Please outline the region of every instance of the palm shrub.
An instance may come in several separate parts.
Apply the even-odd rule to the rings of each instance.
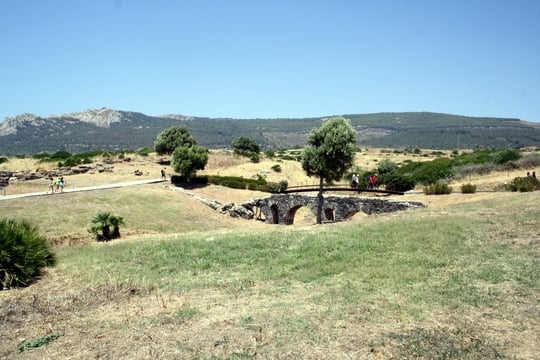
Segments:
[[[88,231],[96,235],[96,241],[109,241],[120,237],[120,225],[124,225],[124,220],[121,216],[114,214],[110,212],[104,212],[102,213],[96,214],[92,220],[92,224]]]
[[[0,219],[0,290],[6,289],[14,287],[27,286],[40,272],[43,267],[55,265],[56,259],[54,255],[50,250],[49,245],[44,237],[40,236],[36,227],[25,221],[20,221],[9,219]]]

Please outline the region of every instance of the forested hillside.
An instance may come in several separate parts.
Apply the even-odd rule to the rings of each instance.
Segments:
[[[82,152],[92,150],[110,150],[151,148],[158,133],[171,126],[180,125],[187,127],[200,145],[210,148],[229,148],[233,139],[240,136],[250,137],[258,142],[263,149],[303,147],[311,130],[317,127],[328,117],[277,119],[239,119],[194,117],[178,115],[149,116],[141,113],[104,109],[44,118],[29,114],[8,118],[0,124],[0,155],[15,155],[64,150],[72,152]],[[405,113],[350,114],[343,116],[349,119],[357,132],[357,142],[359,146],[399,148],[417,147],[421,148],[444,149],[488,147],[502,148],[509,147],[515,148],[540,145],[540,124],[521,121],[517,119],[481,118],[422,112]]]

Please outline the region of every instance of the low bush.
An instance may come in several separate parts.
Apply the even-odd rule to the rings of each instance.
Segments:
[[[424,186],[423,192],[427,195],[442,195],[449,194],[451,193],[453,189],[448,184],[439,182],[439,183],[432,184],[425,187]]]
[[[398,172],[403,175],[406,175],[411,177],[418,183],[425,185],[434,184],[440,180],[449,179],[454,176],[454,165],[452,160],[448,158],[438,158],[434,160],[426,162],[415,162],[409,163],[400,168]]]
[[[515,162],[519,165],[519,167],[523,169],[527,169],[534,168],[540,166],[540,154],[538,153],[531,153],[524,156]]]
[[[386,190],[404,192],[414,189],[416,183],[412,177],[395,173],[389,174],[384,174],[381,179],[381,183],[385,185]]]
[[[279,173],[281,173],[282,169],[280,165],[278,164],[276,164],[272,166],[271,169],[276,172]]]
[[[509,191],[528,192],[534,191],[536,190],[540,190],[540,183],[536,177],[516,177],[509,183],[505,185],[505,189]]]
[[[263,152],[264,156],[268,157],[266,158],[271,158],[271,159],[275,157],[276,155],[275,150],[271,149],[268,149]]]
[[[100,213],[94,216],[91,227],[87,231],[95,235],[97,241],[108,241],[119,238],[121,237],[120,230],[120,225],[124,225],[124,220],[121,216],[114,214],[110,212],[103,212],[105,213]]]
[[[457,169],[457,173],[458,177],[465,177],[475,175],[486,175],[497,169],[496,165],[489,163],[479,164],[471,163],[462,166]]]
[[[295,161],[300,161],[301,157],[299,156],[294,156],[287,154],[285,154],[281,155],[281,154],[277,157],[282,160]]]
[[[461,187],[461,193],[464,194],[471,194],[476,193],[477,187],[478,186],[468,183],[467,184],[463,184]]]
[[[514,149],[503,149],[496,153],[493,160],[495,164],[500,164],[498,165],[504,164],[510,161],[516,161],[520,159],[521,155],[519,151]]]
[[[40,273],[42,268],[55,265],[56,261],[54,254],[49,250],[49,245],[45,239],[38,234],[37,228],[26,221],[20,221],[8,219],[0,219],[0,290],[16,287],[26,286],[32,282]]]
[[[217,185],[237,189],[245,189],[249,190],[276,193],[282,192],[288,188],[288,182],[285,180],[278,183],[268,183],[263,176],[258,175],[257,179],[247,179],[242,177],[209,175],[210,176],[199,176],[188,179],[182,176],[174,175],[171,178],[171,183],[186,187],[192,187],[205,186],[209,184]]]
[[[266,190],[261,190],[264,191],[272,193],[280,193],[288,189],[288,182],[285,180],[283,180],[278,183],[268,183],[266,186]]]
[[[209,176],[198,176],[192,177],[188,179],[186,176],[178,175],[172,175],[171,178],[171,183],[176,185],[189,186],[203,186],[208,185],[209,182],[210,184]]]

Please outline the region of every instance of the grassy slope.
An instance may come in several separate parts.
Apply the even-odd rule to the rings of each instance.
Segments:
[[[22,354],[24,358],[447,358],[448,359],[509,357],[518,359],[533,359],[540,350],[536,335],[539,333],[539,192],[425,197],[430,206],[426,209],[384,215],[358,217],[349,222],[324,226],[270,226],[221,216],[183,194],[170,191],[161,185],[71,194],[0,202],[1,209],[12,216],[33,219],[49,238],[56,238],[58,244],[80,244],[80,246],[57,246],[59,266],[49,269],[42,279],[26,289],[0,292],[0,358],[17,358],[17,346],[21,341],[42,337],[54,330],[63,334],[48,345]],[[97,211],[114,210],[126,218],[125,236],[119,241],[103,244],[94,243],[85,231],[89,220]],[[243,171],[253,170],[248,164],[230,163]],[[224,197],[240,198],[246,194],[215,194]],[[452,196],[463,196],[466,200],[455,205]]]
[[[253,357],[328,358],[364,357],[491,358],[504,355],[530,359],[539,349],[535,336],[539,331],[537,301],[539,285],[538,209],[539,193],[529,194],[501,194],[501,198],[445,208],[420,210],[366,218],[363,224],[353,222],[319,227],[268,227],[255,233],[247,230],[214,230],[165,236],[161,235],[111,243],[58,248],[59,264],[42,281],[27,289],[2,294],[2,357],[12,357],[20,339],[42,336],[52,329],[65,335],[46,347],[29,353],[31,358],[67,358],[75,348],[79,355],[93,357],[104,353],[111,357],[156,358],[249,358]]]

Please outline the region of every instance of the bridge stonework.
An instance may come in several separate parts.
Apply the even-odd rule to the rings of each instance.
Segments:
[[[424,203],[417,201],[400,201],[389,199],[342,196],[324,196],[323,209],[323,221],[330,221],[335,222],[344,220],[360,212],[368,214],[374,214],[399,211],[416,208],[427,207]],[[288,225],[293,224],[296,211],[303,206],[308,208],[316,215],[318,207],[317,195],[300,195],[278,194],[264,198],[254,199],[243,205],[249,208],[257,207],[264,214],[265,222],[276,224],[284,224]]]

